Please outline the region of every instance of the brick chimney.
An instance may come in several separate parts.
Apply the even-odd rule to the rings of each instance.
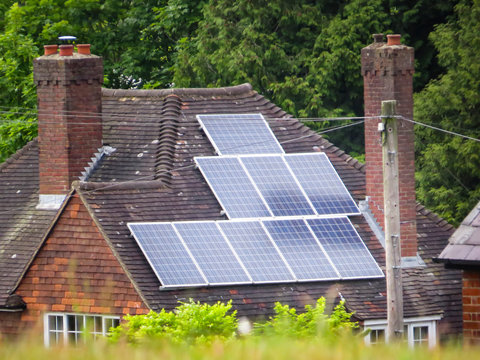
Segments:
[[[59,54],[55,45],[46,45],[45,50],[45,55],[34,60],[34,80],[37,86],[38,108],[39,175],[40,187],[40,196],[38,208],[54,209],[60,206],[65,196],[69,191],[72,181],[79,177],[93,155],[102,145],[101,102],[101,86],[103,82],[103,66],[101,58],[90,54],[90,45],[78,45],[79,51],[75,53],[73,45],[61,45]]]
[[[413,90],[412,81],[414,70],[414,48],[400,44],[400,35],[387,35],[388,41],[384,43],[382,34],[374,34],[374,43],[362,49],[361,53],[362,73],[364,80],[364,94],[365,116],[377,116],[381,114],[381,102],[385,100],[397,100],[397,113],[409,119],[413,119]],[[400,212],[401,232],[400,236],[402,257],[416,257],[417,251],[416,208],[414,167],[414,140],[413,123],[399,120],[398,124],[399,174]],[[384,228],[383,197],[383,182],[381,136],[378,130],[379,117],[365,120],[366,186],[369,207],[379,224]]]

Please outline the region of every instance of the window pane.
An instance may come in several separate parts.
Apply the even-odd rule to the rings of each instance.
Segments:
[[[95,316],[94,325],[94,330],[92,330],[96,333],[102,333],[102,317],[100,316]]]
[[[377,330],[372,330],[370,336],[370,344],[374,345],[380,343],[385,343],[385,330],[383,329],[375,329]]]
[[[417,327],[413,327],[413,340],[415,345],[426,344],[428,344],[428,326],[419,326]]]

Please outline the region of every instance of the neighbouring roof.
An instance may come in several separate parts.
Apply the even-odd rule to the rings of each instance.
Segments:
[[[365,167],[253,90],[248,83],[240,86],[212,89],[123,90],[103,89],[104,144],[116,149],[112,154],[104,157],[86,182],[76,183],[75,188],[86,204],[145,300],[152,309],[172,308],[191,297],[201,301],[232,300],[240,315],[261,316],[270,315],[275,301],[287,302],[300,308],[321,296],[346,299],[348,308],[355,311],[358,319],[386,318],[385,279],[379,279],[258,285],[221,286],[192,289],[159,290],[160,283],[127,227],[128,222],[140,222],[225,219],[221,207],[200,172],[194,165],[194,156],[215,156],[214,149],[196,119],[196,114],[262,113],[286,153],[321,151],[326,153],[347,188],[357,202],[365,199]],[[31,143],[0,169],[0,213],[0,247],[8,255],[0,257],[0,303],[7,292],[14,289],[34,250],[38,248],[54,214],[33,210],[36,202],[38,180],[36,172],[38,150],[35,143]],[[431,260],[441,252],[453,230],[451,226],[423,207],[417,206],[419,252],[427,267],[404,269],[405,317],[441,314],[451,319],[451,332],[456,332],[461,325],[461,280],[459,272],[445,269]],[[379,265],[384,269],[384,250],[363,217],[359,215],[349,217],[353,224]],[[36,235],[30,238],[28,248],[33,250],[15,262],[3,262],[23,246],[23,231],[16,237],[2,231],[8,226],[20,228]],[[2,188],[6,176],[14,177],[26,168],[30,169],[23,182],[18,180],[9,188]],[[12,188],[23,190],[22,183],[30,187],[30,198],[24,200],[16,199]],[[22,208],[20,220],[5,215],[9,208],[18,206]],[[20,226],[22,220],[37,221],[36,227]],[[3,205],[3,198],[13,196],[9,205]]]
[[[480,203],[479,201],[469,214],[463,221],[459,227],[450,238],[448,244],[436,260],[447,264],[456,265],[462,267],[474,266],[479,267],[480,265]]]

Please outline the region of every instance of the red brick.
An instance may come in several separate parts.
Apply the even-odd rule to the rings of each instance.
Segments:
[[[362,73],[364,77],[364,92],[365,116],[378,116],[381,112],[381,100],[397,100],[397,113],[402,115],[409,119],[413,119],[413,48],[384,46],[380,43],[375,43],[366,48],[362,49]],[[415,256],[417,251],[416,218],[415,186],[414,171],[414,141],[413,124],[405,122],[398,122],[398,147],[400,207],[401,235],[402,256]],[[370,118],[365,121],[366,192],[370,199],[370,207],[377,221],[384,227],[384,217],[383,210],[384,202],[383,195],[382,156],[381,137],[377,130],[377,125],[381,120],[377,118]]]
[[[47,311],[94,313],[105,313],[122,316],[128,313],[136,314],[147,313],[148,309],[141,299],[105,240],[89,216],[87,211],[78,197],[73,197],[40,251],[16,291],[24,300],[27,304],[27,308],[15,324],[7,323],[3,324],[3,315],[0,321],[0,332],[7,328],[9,333],[19,332],[26,327],[32,327],[36,323],[42,320],[42,312]],[[76,208],[79,215],[89,218],[88,222],[70,218],[70,208]],[[89,235],[76,239],[71,235],[75,232]]]

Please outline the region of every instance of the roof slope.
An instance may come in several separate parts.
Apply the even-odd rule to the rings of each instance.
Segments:
[[[358,319],[386,318],[384,279],[355,280],[336,282],[310,282],[306,283],[207,287],[196,289],[158,290],[161,285],[127,227],[127,222],[225,219],[221,207],[193,161],[194,156],[214,156],[214,149],[195,118],[196,114],[235,113],[262,113],[279,141],[287,153],[322,151],[326,153],[345,185],[356,201],[365,199],[365,181],[364,166],[317,134],[313,132],[252,89],[248,83],[240,86],[213,89],[125,90],[103,90],[104,145],[110,145],[116,149],[113,153],[102,158],[87,182],[79,183],[75,186],[127,271],[152,309],[172,308],[191,297],[201,301],[232,300],[240,315],[263,316],[271,314],[274,301],[283,301],[300,308],[321,296],[346,298],[348,307],[355,311]],[[0,291],[4,294],[15,287],[32,254],[36,251],[56,213],[35,210],[38,194],[38,149],[35,141],[26,147],[0,168]],[[440,253],[452,231],[452,227],[419,205],[417,209],[419,251],[427,267],[404,269],[405,316],[409,317],[444,313],[449,319],[449,332],[456,332],[461,325],[461,284],[459,271],[445,270],[441,264],[435,264],[430,260]],[[380,266],[384,268],[384,250],[362,216],[350,216],[351,221]],[[6,302],[0,295],[0,307]]]
[[[437,260],[445,263],[463,266],[480,266],[480,203],[479,201],[469,214],[463,221],[457,230],[453,234],[449,240],[449,243],[439,256]]]
[[[32,141],[2,164],[0,164],[0,307],[16,306],[8,300],[10,294],[15,287],[19,279],[33,255],[40,245],[49,225],[55,216],[56,211],[36,210],[35,208],[38,202],[38,148],[37,141]]]
[[[221,113],[262,113],[287,153],[325,151],[356,202],[365,198],[364,166],[294,119],[246,85],[217,89],[179,89],[150,91],[128,90],[104,90],[104,101],[105,139],[118,150],[103,161],[88,183],[82,183],[79,190],[87,200],[132,277],[153,309],[172,308],[177,305],[177,301],[193,297],[202,301],[233,300],[241,315],[270,315],[274,301],[282,301],[301,307],[321,296],[345,297],[349,307],[355,311],[358,318],[386,318],[384,279],[292,284],[225,286],[196,289],[170,290],[159,291],[159,282],[126,226],[127,222],[226,219],[221,213],[221,208],[201,174],[194,166],[193,157],[215,155],[214,150],[194,115]],[[405,296],[405,315],[410,317],[428,314],[460,314],[460,278],[458,272],[444,271],[441,265],[432,263],[431,258],[440,252],[451,233],[451,226],[419,206],[418,221],[420,252],[428,267],[404,270]],[[362,216],[351,216],[353,224],[379,264],[384,268],[384,249],[375,237]]]

